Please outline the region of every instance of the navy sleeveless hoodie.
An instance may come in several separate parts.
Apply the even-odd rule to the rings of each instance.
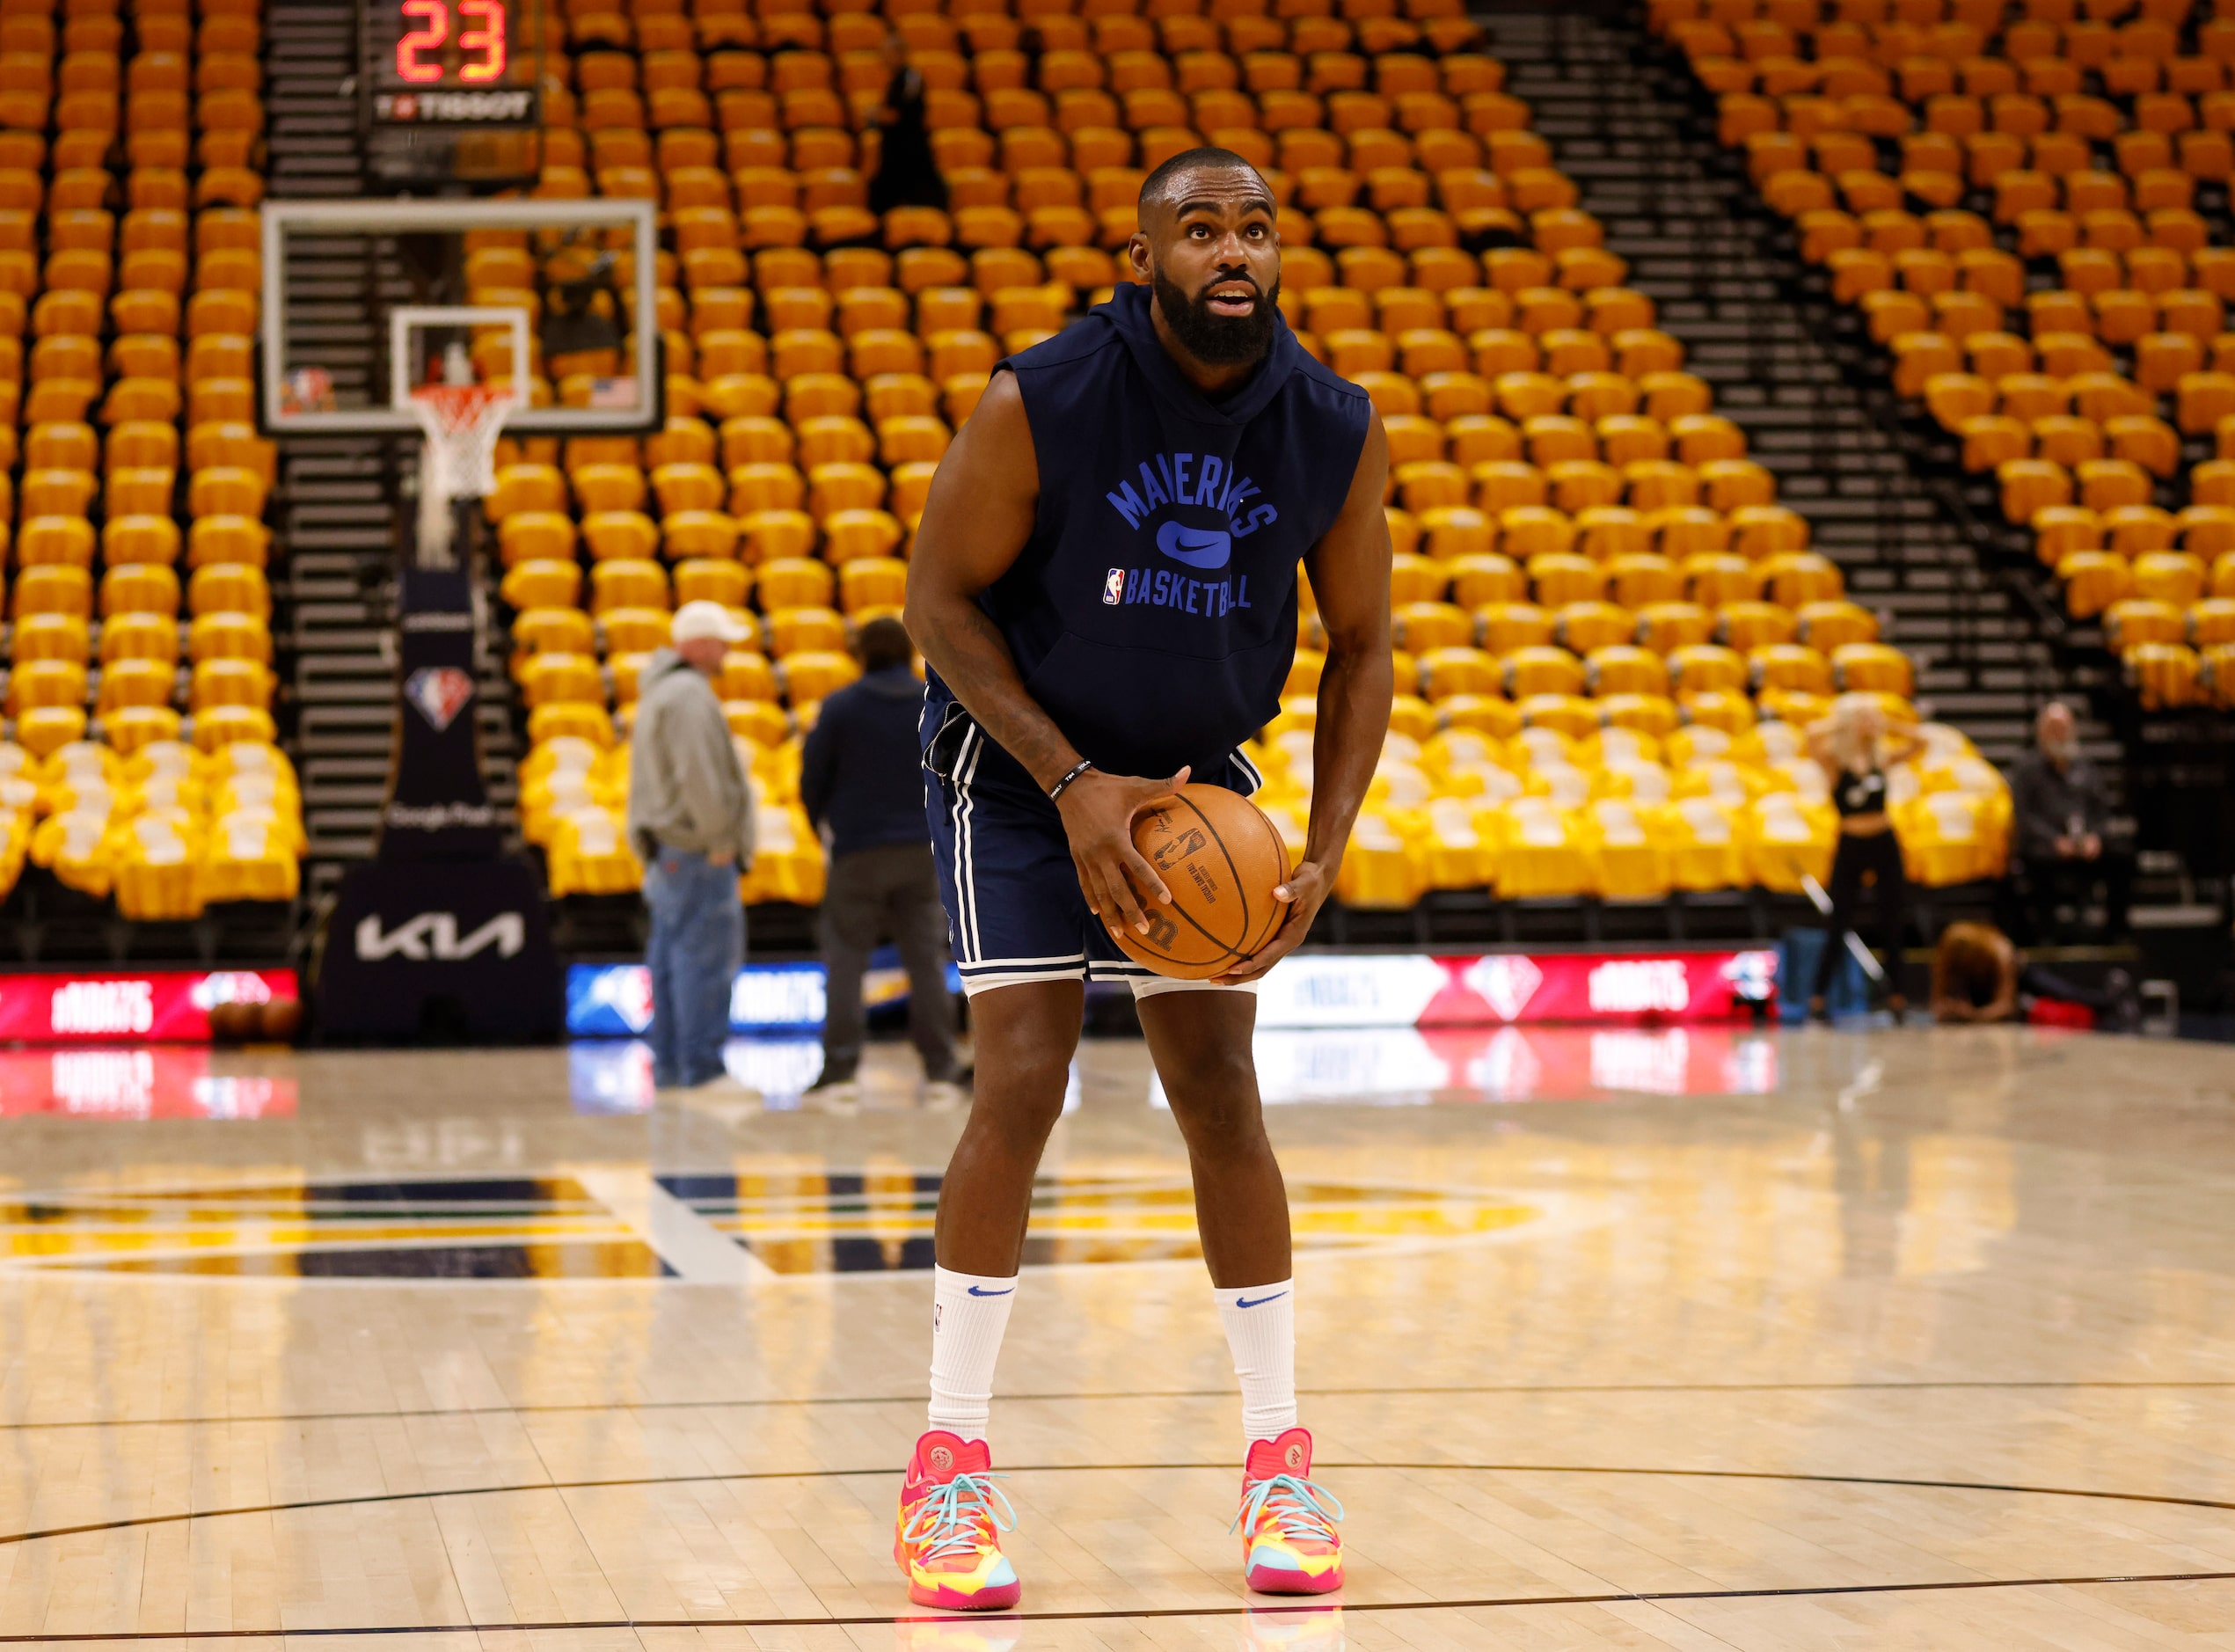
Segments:
[[[1055,337],[1000,363],[1018,378],[1037,456],[1040,493],[1034,528],[1015,564],[979,598],[1008,644],[1026,688],[1083,755],[1107,773],[1161,777],[1190,764],[1198,780],[1225,785],[1234,749],[1273,718],[1295,652],[1299,560],[1334,523],[1353,480],[1371,414],[1367,393],[1312,360],[1277,314],[1272,349],[1251,380],[1221,403],[1209,400],[1181,375],[1154,332],[1149,288],[1128,284]],[[932,673],[925,728],[938,728],[952,695]]]

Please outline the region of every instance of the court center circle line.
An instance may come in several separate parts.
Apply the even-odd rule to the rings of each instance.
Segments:
[[[0,1534],[0,1546],[99,1533],[207,1520],[442,1499],[665,1486],[891,1477],[899,1471],[887,1468],[748,1471],[740,1473],[621,1477],[394,1492],[142,1516]],[[1956,1491],[2108,1501],[2235,1511],[2235,1501],[2108,1490],[1912,1478],[1722,1469],[1649,1468],[1584,1465],[1377,1462],[1324,1462],[1318,1466],[1350,1472],[1553,1474],[1745,1480]],[[1231,1472],[1231,1463],[1052,1464],[1011,1466],[1005,1474],[1172,1472]]]

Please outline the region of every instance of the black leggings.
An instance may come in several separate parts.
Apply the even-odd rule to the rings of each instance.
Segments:
[[[1886,955],[1889,986],[1899,967],[1899,946],[1907,915],[1907,884],[1897,837],[1890,829],[1874,836],[1840,834],[1830,881],[1830,911],[1826,942],[1819,959],[1811,997],[1825,997],[1839,958],[1845,954],[1844,934],[1853,927],[1865,873],[1874,873],[1881,947]]]

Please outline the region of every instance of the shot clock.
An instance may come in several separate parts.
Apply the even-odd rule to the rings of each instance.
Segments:
[[[540,121],[538,29],[534,26],[534,0],[361,0],[363,26],[362,80],[368,122],[376,129],[505,130],[534,128]]]

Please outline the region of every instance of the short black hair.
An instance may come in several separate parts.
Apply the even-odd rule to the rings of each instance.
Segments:
[[[1243,157],[1229,150],[1213,146],[1197,146],[1172,156],[1151,171],[1144,179],[1137,201],[1141,209],[1163,193],[1172,179],[1180,172],[1197,169],[1247,170],[1263,182],[1262,174]]]
[[[865,672],[873,672],[896,665],[908,665],[912,662],[913,647],[906,629],[898,619],[887,616],[871,619],[860,627],[856,641],[857,655]]]

